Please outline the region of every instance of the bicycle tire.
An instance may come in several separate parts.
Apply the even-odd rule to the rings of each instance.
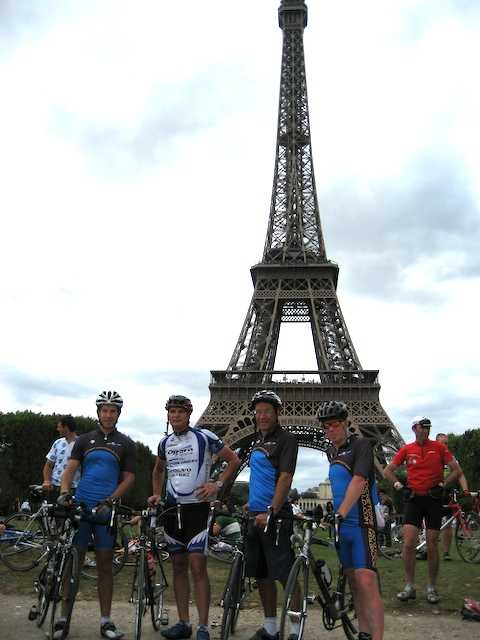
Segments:
[[[287,628],[288,624],[287,618],[289,617],[289,612],[294,614],[300,624],[297,640],[302,640],[304,634],[307,615],[307,605],[308,585],[309,571],[306,559],[302,556],[298,556],[294,562],[290,571],[286,584],[284,592],[284,601],[281,614],[280,625],[279,640],[287,640],[289,633]],[[303,591],[301,601],[300,610],[296,611],[292,611],[291,606],[291,601],[299,580]]]
[[[47,564],[46,563],[39,575],[37,583],[38,594],[37,601],[37,612],[36,623],[37,627],[41,627],[46,619],[53,593],[54,583],[54,579],[53,572],[49,572]]]
[[[114,553],[112,563],[112,571],[114,577],[122,570],[126,563],[128,555],[128,539],[125,533],[121,532],[121,537],[119,540],[119,531],[114,547]],[[87,549],[81,573],[82,576],[90,580],[97,580],[97,571],[95,549]]]
[[[341,609],[346,611],[341,617],[342,626],[345,634],[348,640],[357,640],[358,631],[356,623],[356,614],[354,602],[349,583],[346,575],[343,573],[339,580],[339,588]]]
[[[168,586],[163,568],[157,548],[153,553],[156,558],[156,569],[154,575],[155,579],[152,583],[152,576],[149,574],[148,578],[150,586],[149,588],[152,625],[155,631],[158,631],[163,623],[164,615],[164,602],[165,592]]]
[[[379,532],[379,540],[378,551],[381,556],[389,560],[401,558],[403,542],[402,529],[402,525],[396,524],[391,528],[391,534],[390,547],[382,543],[382,537],[385,542],[383,532]]]
[[[9,569],[13,571],[24,572],[31,570],[38,565],[40,559],[46,548],[46,536],[40,519],[25,513],[15,513],[5,520],[6,532],[9,537],[2,536],[2,540],[0,546],[0,558]]]
[[[146,608],[146,571],[148,571],[146,554],[145,549],[141,548],[138,553],[137,562],[135,570],[133,596],[133,603],[135,608],[134,615],[134,619],[133,640],[141,640],[143,618]]]
[[[78,552],[76,547],[72,546],[66,552],[60,551],[57,562],[58,571],[55,575],[55,579],[54,586],[52,590],[52,606],[50,624],[50,638],[53,639],[56,633],[55,626],[58,622],[60,618],[65,618],[65,625],[59,640],[63,640],[68,636],[71,619],[79,582],[79,567]]]
[[[242,580],[244,557],[238,553],[234,558],[230,568],[229,576],[225,588],[223,598],[223,611],[221,627],[221,640],[228,640],[230,634],[234,634],[236,629],[240,608],[240,603],[242,599]]]
[[[474,512],[470,512],[465,515],[466,530],[458,520],[455,532],[455,543],[458,554],[464,562],[471,564],[480,564],[480,517]]]

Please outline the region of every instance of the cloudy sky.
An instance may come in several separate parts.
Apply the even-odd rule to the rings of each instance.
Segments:
[[[248,268],[261,258],[266,230],[273,172],[282,35],[276,19],[278,0],[258,0],[253,4],[230,0],[138,1],[3,0],[0,4],[0,122],[1,220],[0,409],[67,412],[94,416],[94,397],[104,388],[116,388],[125,398],[122,429],[154,448],[164,427],[163,401],[172,391],[191,395],[197,419],[208,402],[209,370],[226,368],[253,292]],[[460,432],[479,423],[479,349],[476,329],[479,310],[480,90],[477,79],[480,54],[480,3],[473,0],[373,0],[337,2],[310,0],[305,42],[315,172],[328,258],[340,263],[339,300],[363,367],[380,369],[381,402],[406,439],[411,416],[429,414],[436,430]],[[314,368],[313,346],[305,324],[282,328],[277,368]],[[313,478],[306,463],[319,453],[302,452],[295,485],[303,489],[323,479],[326,466]]]

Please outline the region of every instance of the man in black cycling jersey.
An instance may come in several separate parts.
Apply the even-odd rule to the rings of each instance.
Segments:
[[[96,400],[99,428],[78,437],[73,448],[67,467],[62,477],[61,494],[58,500],[59,504],[67,504],[71,499],[69,493],[76,471],[81,467],[81,476],[75,495],[76,501],[85,503],[90,509],[101,504],[103,513],[102,521],[108,520],[108,511],[112,500],[122,497],[134,484],[136,459],[135,444],[131,439],[117,430],[116,426],[123,404],[121,396],[116,391],[103,391]],[[113,576],[112,571],[114,536],[111,530],[105,524],[97,524],[93,521],[82,521],[73,542],[79,549],[79,567],[83,566],[85,553],[92,538],[94,540],[98,578],[98,594],[101,614],[100,631],[102,636],[111,640],[119,640],[124,634],[117,630],[110,617],[113,592]],[[61,618],[56,625],[56,632],[53,640],[66,637],[65,620]]]
[[[172,562],[174,590],[179,619],[177,623],[161,633],[166,639],[175,640],[192,637],[192,629],[189,617],[189,568],[192,575],[199,620],[196,636],[196,640],[209,640],[208,619],[210,600],[210,589],[205,554],[208,543],[207,521],[209,512],[209,503],[232,477],[240,465],[237,455],[209,430],[190,427],[189,422],[193,408],[190,400],[184,396],[174,395],[168,399],[165,408],[174,432],[163,437],[159,443],[158,454],[152,476],[153,494],[148,501],[151,505],[159,504],[163,489],[165,470],[169,473],[166,488],[166,507],[171,509],[164,522],[165,536]],[[228,463],[216,481],[209,479],[213,456]]]
[[[249,460],[250,471],[248,509],[251,518],[248,529],[246,555],[246,570],[249,577],[256,578],[265,616],[263,626],[257,630],[251,640],[274,640],[278,632],[276,613],[277,598],[276,585],[277,580],[285,586],[294,558],[290,537],[293,531],[292,512],[288,497],[296,465],[298,446],[296,438],[281,427],[278,420],[278,413],[282,406],[281,400],[275,392],[268,390],[261,390],[254,395],[250,405],[255,414],[255,421],[258,432]],[[298,622],[290,621],[291,629],[289,640],[294,640],[298,636],[299,628]],[[265,533],[269,509],[273,516]],[[299,601],[293,604],[299,606],[300,590],[296,595]],[[282,516],[288,517],[280,523]]]

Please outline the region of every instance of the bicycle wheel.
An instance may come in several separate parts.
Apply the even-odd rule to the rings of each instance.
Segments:
[[[357,625],[357,619],[353,597],[348,580],[346,575],[342,574],[339,583],[340,602],[341,608],[344,612],[341,617],[342,626],[346,637],[350,640],[356,640],[358,632]]]
[[[40,520],[25,513],[18,513],[7,518],[4,522],[6,529],[0,540],[0,557],[7,567],[14,571],[28,571],[38,565],[40,559],[46,548],[46,537]]]
[[[156,566],[155,573],[148,576],[149,584],[150,603],[152,623],[154,630],[158,631],[161,625],[168,624],[168,618],[165,623],[166,617],[164,606],[164,596],[168,586],[162,564],[157,550],[154,553],[156,560]]]
[[[118,574],[124,566],[126,562],[128,554],[128,539],[124,532],[119,530],[117,533],[113,550],[112,571],[114,576]],[[92,580],[97,580],[96,554],[93,545],[87,549],[81,573],[82,577]]]
[[[133,603],[135,608],[134,615],[134,623],[133,636],[134,640],[140,640],[142,631],[142,623],[146,608],[146,571],[148,571],[145,548],[141,548],[138,553],[137,564],[136,564],[134,581],[133,596]]]
[[[284,591],[284,601],[281,614],[279,640],[287,640],[289,633],[289,619],[299,623],[298,640],[302,640],[305,628],[307,613],[308,579],[308,569],[306,559],[302,556],[296,557],[296,559],[290,571]],[[293,600],[297,587],[297,583],[303,591],[299,606],[293,607]]]
[[[230,634],[234,634],[239,613],[240,601],[242,593],[241,591],[242,569],[243,559],[239,553],[235,557],[231,566],[229,576],[225,588],[223,598],[223,611],[221,629],[221,640],[228,640]]]
[[[455,533],[455,542],[458,553],[464,562],[471,563],[480,563],[480,517],[474,512],[465,513],[465,519],[464,523],[458,521]]]
[[[54,578],[53,571],[46,565],[45,565],[39,575],[38,580],[36,583],[36,587],[38,591],[36,625],[40,628],[45,621],[53,594],[54,584]]]
[[[403,543],[402,526],[398,524],[391,526],[390,539],[388,540],[383,532],[379,532],[379,541],[378,548],[380,555],[389,560],[401,558],[402,547]]]
[[[50,639],[63,640],[68,636],[70,623],[79,583],[79,575],[78,552],[76,547],[71,547],[65,552],[60,552],[58,558],[58,572],[54,577],[54,584],[52,592],[52,606],[50,624]]]

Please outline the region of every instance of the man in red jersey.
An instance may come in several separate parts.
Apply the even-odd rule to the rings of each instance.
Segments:
[[[403,590],[396,595],[399,600],[406,601],[417,598],[414,585],[416,556],[415,551],[419,531],[425,519],[428,562],[429,584],[426,591],[426,598],[429,603],[436,604],[440,600],[436,587],[439,564],[438,542],[443,512],[442,499],[444,486],[453,484],[462,472],[459,464],[444,444],[429,439],[431,419],[419,417],[413,419],[412,428],[416,438],[414,442],[403,446],[384,470],[384,477],[391,482],[396,490],[404,490],[405,500],[405,507],[403,533],[404,542],[403,549],[403,556],[406,584]],[[401,464],[406,464],[407,476],[407,488],[397,479],[395,472]],[[451,472],[444,481],[444,466],[449,466]]]

